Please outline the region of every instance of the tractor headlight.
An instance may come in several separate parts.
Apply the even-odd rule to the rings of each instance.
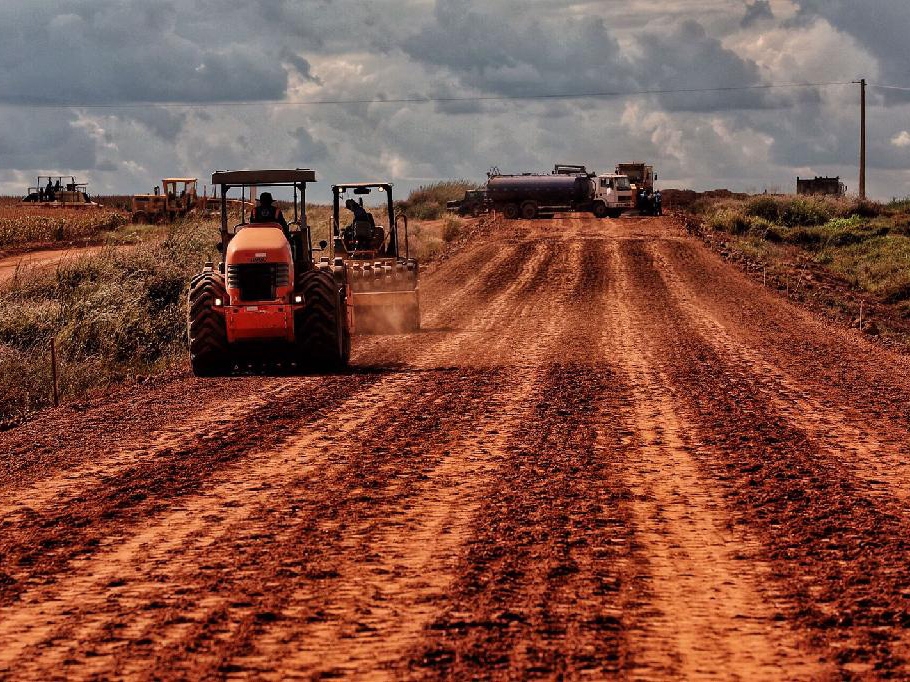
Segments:
[[[301,295],[295,295],[294,298],[294,303],[297,304],[302,304],[303,302],[303,296]]]

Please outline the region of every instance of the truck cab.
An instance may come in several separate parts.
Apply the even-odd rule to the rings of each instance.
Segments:
[[[595,184],[594,201],[603,203],[613,215],[619,215],[622,211],[634,209],[636,202],[635,193],[629,179],[626,175],[614,174],[600,174],[593,179]]]

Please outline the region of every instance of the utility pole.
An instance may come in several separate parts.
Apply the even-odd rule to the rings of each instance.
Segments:
[[[861,87],[861,130],[860,153],[859,188],[859,195],[862,200],[866,200],[866,79],[861,79],[859,83]]]

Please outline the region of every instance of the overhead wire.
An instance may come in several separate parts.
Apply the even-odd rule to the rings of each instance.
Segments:
[[[744,86],[725,86],[694,88],[647,89],[642,90],[501,95],[475,95],[434,97],[430,96],[353,98],[349,99],[325,99],[303,100],[269,99],[247,100],[215,100],[207,102],[183,101],[140,101],[95,103],[77,102],[4,102],[0,98],[0,105],[22,108],[47,109],[127,109],[150,108],[184,108],[188,109],[224,107],[271,106],[303,106],[444,103],[531,100],[563,100],[597,98],[615,98],[657,95],[715,93],[793,88],[816,88],[851,85],[852,81],[815,82],[768,83]],[[901,89],[893,86],[874,86]]]

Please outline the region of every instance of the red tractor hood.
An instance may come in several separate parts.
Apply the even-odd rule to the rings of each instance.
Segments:
[[[290,265],[292,261],[292,254],[289,242],[280,226],[269,224],[249,225],[241,229],[230,241],[225,256],[226,265],[234,265],[254,263],[286,263]]]

